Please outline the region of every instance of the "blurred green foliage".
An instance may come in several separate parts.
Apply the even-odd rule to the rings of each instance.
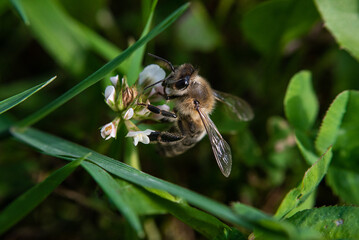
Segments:
[[[80,163],[85,170],[77,169],[44,202],[1,237],[5,239],[111,239],[115,238],[136,239],[144,233],[148,239],[179,237],[186,239],[211,238],[245,239],[253,230],[258,239],[302,238],[318,236],[353,239],[358,238],[357,226],[359,197],[357,189],[359,182],[359,123],[356,118],[359,108],[359,62],[359,9],[357,0],[332,1],[328,0],[204,1],[193,1],[190,6],[172,25],[168,24],[149,36],[146,48],[137,50],[139,40],[186,2],[177,0],[153,2],[149,1],[122,1],[14,0],[0,2],[0,101],[0,109],[9,110],[0,115],[0,217],[10,203],[33,186],[39,186],[53,170],[63,167],[65,161],[36,152],[17,140],[21,139],[45,154],[72,159],[84,156],[87,152],[76,145],[66,144],[60,139],[55,140],[49,135],[34,134],[30,131],[12,130],[12,138],[9,129],[18,120],[24,119],[59,97],[77,84],[92,78],[92,83],[83,88],[84,92],[72,90],[73,95],[38,120],[34,127],[84,146],[91,150],[140,168],[148,176],[119,164],[100,165],[102,157]],[[125,130],[120,128],[117,140],[104,141],[100,136],[99,127],[112,119],[102,95],[109,76],[127,74],[134,81],[142,67],[155,61],[145,54],[150,52],[168,59],[175,65],[187,62],[194,64],[215,89],[239,96],[248,101],[256,113],[254,120],[248,123],[236,122],[219,103],[211,117],[232,148],[233,162],[232,173],[228,179],[222,176],[215,162],[209,142],[205,139],[183,155],[170,159],[159,156],[153,145],[141,145],[135,148],[124,138]],[[14,108],[9,109],[27,98],[36,86],[56,75],[56,80]],[[354,205],[350,207],[321,207],[346,204]],[[129,45],[136,54],[126,55]],[[107,63],[106,72],[99,69]],[[89,87],[102,78],[102,83]],[[229,207],[230,202],[242,202]],[[20,93],[16,98],[6,99]]]

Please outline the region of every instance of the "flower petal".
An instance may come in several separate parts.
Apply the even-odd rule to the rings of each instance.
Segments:
[[[134,138],[134,146],[137,146],[138,144],[138,142],[139,140],[137,136],[135,137]]]
[[[129,131],[125,137],[133,137],[137,135],[137,131]]]
[[[148,136],[146,135],[142,135],[142,139],[141,142],[145,144],[149,144],[150,140]]]
[[[156,131],[149,129],[147,129],[141,133],[145,134],[143,135],[149,135],[153,132],[154,132]]]
[[[125,120],[128,120],[132,118],[134,114],[134,112],[133,108],[129,108],[126,112],[123,117]]]
[[[105,99],[107,104],[114,104],[115,102],[115,90],[114,86],[107,86],[105,90]]]
[[[110,77],[110,80],[113,86],[116,87],[118,83],[119,79],[119,77],[117,74],[116,76]]]
[[[151,65],[146,66],[143,71],[139,74],[139,79],[138,81],[139,85],[147,85],[145,86],[152,84],[165,78],[166,74],[165,72],[159,65],[155,64],[151,64]]]
[[[111,122],[112,123],[109,123],[103,126],[100,131],[101,131],[101,137],[105,139],[106,140],[107,140],[112,137],[116,137],[116,134],[117,130],[115,125]]]

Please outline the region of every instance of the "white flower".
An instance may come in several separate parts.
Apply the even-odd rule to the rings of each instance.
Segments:
[[[133,108],[129,108],[123,116],[124,119],[127,120],[131,119],[133,117],[134,113],[134,112]]]
[[[110,106],[113,107],[115,103],[115,90],[114,86],[107,86],[105,90],[104,96],[105,94],[105,99],[106,103]]]
[[[153,130],[148,129],[144,131],[129,131],[126,137],[133,137],[134,141],[134,145],[137,146],[138,142],[141,142],[145,144],[149,144],[150,140],[148,136],[149,135],[153,132],[156,132]]]
[[[119,77],[117,74],[116,76],[112,77],[110,77],[110,80],[113,86],[116,87],[118,83]]]
[[[166,75],[165,71],[158,65],[156,64],[152,64],[147,66],[146,66],[143,71],[139,74],[139,78],[138,82],[140,86],[141,85],[147,86],[154,83],[164,79]]]
[[[114,121],[103,126],[100,131],[101,131],[101,136],[106,140],[110,139],[112,136],[112,138],[116,138],[117,131],[118,121],[114,120],[116,121]]]

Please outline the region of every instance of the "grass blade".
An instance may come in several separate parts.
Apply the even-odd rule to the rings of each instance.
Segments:
[[[92,176],[118,208],[128,220],[137,232],[139,237],[142,237],[144,233],[139,219],[139,215],[155,214],[168,212],[187,224],[208,238],[215,236],[219,236],[223,234],[225,230],[230,231],[230,228],[214,217],[195,208],[191,207],[185,203],[167,199],[144,189],[131,184],[123,180],[118,179],[116,180],[104,170],[95,164],[88,162],[83,162],[82,165]]]
[[[26,192],[19,197],[3,210],[0,214],[0,235],[6,231],[19,221],[31,211],[38,205],[59,185],[77,168],[84,159],[91,155],[89,152],[87,155],[72,162],[57,170],[42,182],[36,185]]]
[[[124,51],[118,56],[103,66],[95,72],[79,83],[62,95],[41,109],[18,123],[17,126],[23,127],[28,126],[35,123],[43,118],[74,97],[79,94],[86,89],[99,81],[113,70],[126,59],[136,50],[143,45],[151,40],[163,31],[173,23],[178,17],[182,15],[189,5],[187,2],[175,11],[145,36]]]
[[[52,82],[56,77],[56,76],[49,80],[34,87],[27,90],[23,92],[6,99],[0,102],[0,114],[1,114],[8,110],[24,101],[32,95],[46,86]]]
[[[53,156],[64,157],[69,157],[76,158],[90,151],[92,154],[88,159],[109,172],[123,179],[141,186],[163,190],[168,192],[176,196],[182,197],[192,204],[217,216],[228,221],[245,227],[250,229],[252,225],[243,220],[238,216],[228,207],[189,190],[165,181],[152,176],[133,168],[121,162],[106,156],[100,154],[87,148],[81,146],[67,141],[52,135],[30,128],[26,129],[26,130],[13,128],[11,131],[16,138],[34,147],[39,149],[45,153]]]
[[[123,163],[76,144],[70,142],[57,137],[31,128],[25,129],[19,129],[13,128],[11,131],[16,138],[42,151],[46,154],[66,159],[71,158],[75,158],[84,154],[90,151],[93,154],[87,159],[109,172],[125,180],[143,187],[148,188],[160,189],[176,196],[184,199],[193,205],[212,214],[233,224],[239,225],[248,229],[252,229],[257,226],[250,220],[248,220],[245,212],[241,213],[240,211],[235,212],[230,208],[222,204],[184,188],[157,178],[133,168]],[[268,227],[268,231],[274,231]]]
[[[11,2],[15,8],[18,12],[25,24],[29,25],[29,21],[28,17],[25,12],[24,9],[23,4],[22,6],[21,0],[11,0]]]
[[[127,77],[129,85],[133,85],[137,79],[138,75],[139,75],[142,62],[145,51],[146,45],[145,43],[143,46],[138,49],[137,50],[132,56],[130,59],[129,69],[127,73]],[[141,35],[141,39],[143,37],[149,32],[153,17],[156,5],[157,5],[157,0],[153,0],[151,8],[149,15],[146,25]]]
[[[96,165],[90,162],[83,162],[82,165],[90,174],[101,187],[113,202],[118,209],[126,218],[130,223],[137,233],[140,238],[144,238],[144,231],[141,224],[139,217],[136,212],[126,200],[127,200],[122,193],[119,185],[113,177],[104,170]]]

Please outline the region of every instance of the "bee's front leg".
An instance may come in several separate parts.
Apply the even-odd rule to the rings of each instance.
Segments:
[[[155,142],[164,143],[168,143],[180,141],[182,138],[183,140],[183,136],[179,134],[167,132],[162,132],[156,131],[154,132],[153,132],[148,136],[150,140],[153,144]]]
[[[177,118],[177,115],[175,113],[163,110],[162,110],[159,108],[153,105],[149,104],[142,103],[138,103],[138,105],[146,107],[148,110],[156,114],[159,114],[165,117],[173,118]]]

